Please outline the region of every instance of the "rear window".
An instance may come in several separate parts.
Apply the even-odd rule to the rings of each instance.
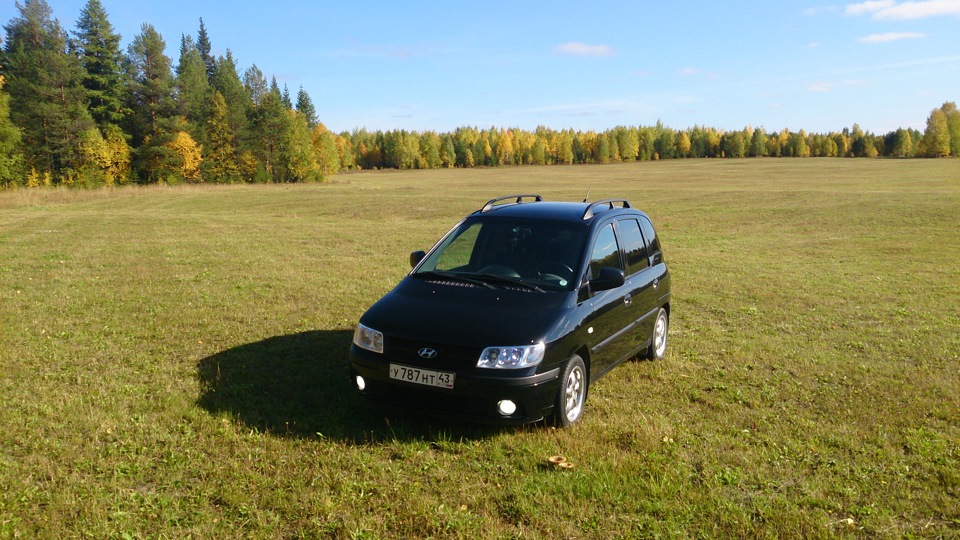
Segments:
[[[663,262],[661,247],[652,224],[649,220],[643,217],[640,222],[647,250],[653,260],[653,264],[658,264]]]

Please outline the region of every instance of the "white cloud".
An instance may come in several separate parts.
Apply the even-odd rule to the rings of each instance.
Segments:
[[[927,38],[926,34],[911,32],[888,32],[890,33],[874,34],[859,38],[859,41],[866,43],[883,43],[908,39],[914,39]]]
[[[944,15],[960,15],[960,1],[956,0],[929,0],[931,1],[913,2],[906,2],[881,11],[874,15],[875,19],[896,20],[909,20]]]
[[[846,6],[845,13],[848,15],[861,15],[871,13],[875,13],[885,9],[888,9],[896,5],[893,0],[873,0],[855,4],[850,4]]]
[[[848,4],[845,9],[846,15],[863,15],[870,14],[875,20],[912,20],[938,16],[953,15],[960,16],[960,0],[932,0],[910,1],[899,3],[892,0],[873,0],[855,4]]]
[[[701,73],[701,70],[693,67],[687,67],[680,70],[680,75],[685,76],[691,76],[696,75]]]
[[[606,45],[592,45],[580,42],[570,42],[558,45],[553,49],[555,53],[562,54],[580,56],[612,56],[616,53],[613,48]]]

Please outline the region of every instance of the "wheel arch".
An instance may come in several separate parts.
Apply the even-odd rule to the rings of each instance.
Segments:
[[[586,372],[585,374],[587,378],[588,386],[588,395],[589,393],[589,384],[592,380],[591,373],[591,360],[589,347],[582,343],[578,348],[571,353],[568,358],[576,355],[580,357],[584,364]]]

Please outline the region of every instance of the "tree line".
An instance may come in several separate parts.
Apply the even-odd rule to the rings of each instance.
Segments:
[[[166,54],[167,43],[151,24],[145,23],[124,52],[100,0],[87,0],[73,31],[63,30],[45,0],[26,0],[15,3],[20,15],[8,21],[0,59],[0,187],[59,185],[92,187],[105,185],[198,182],[235,183],[320,181],[343,170],[390,168],[400,169],[594,163],[687,158],[802,157],[936,157],[960,155],[960,112],[952,101],[931,112],[924,132],[904,128],[882,135],[865,132],[858,126],[826,134],[789,131],[767,132],[761,128],[727,131],[701,126],[678,130],[663,126],[619,126],[602,132],[573,130],[460,127],[452,132],[367,131],[332,133],[318,119],[316,107],[302,86],[295,96],[254,65],[241,72],[230,50],[216,58],[202,18],[196,36],[181,35],[177,64]]]

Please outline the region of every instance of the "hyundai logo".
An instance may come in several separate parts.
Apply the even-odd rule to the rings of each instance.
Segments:
[[[425,359],[433,359],[437,357],[437,351],[431,348],[425,348],[427,347],[419,349],[418,354],[421,357]]]

